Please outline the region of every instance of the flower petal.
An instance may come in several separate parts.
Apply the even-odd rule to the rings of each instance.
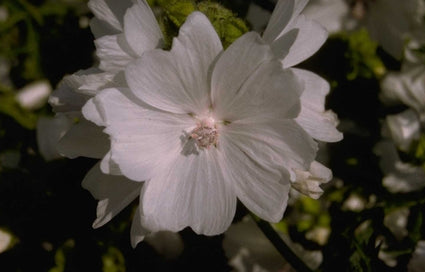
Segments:
[[[150,231],[143,227],[142,224],[142,220],[141,216],[140,207],[137,207],[133,217],[132,222],[130,233],[131,244],[133,248],[136,248],[137,244],[143,241],[146,235],[147,235],[151,232]]]
[[[294,22],[293,29],[299,29],[298,34],[295,40],[289,50],[289,52],[282,60],[282,64],[284,68],[291,67],[303,61],[313,55],[323,45],[326,40],[328,36],[326,29],[316,22],[312,20],[308,19],[303,15],[300,15]],[[277,48],[276,45],[272,44],[273,50],[276,51],[283,50],[287,50],[287,48]]]
[[[99,68],[103,70],[114,73],[124,70],[127,65],[134,59],[135,54],[129,46],[122,33],[117,35],[110,35],[104,36],[95,40],[96,54],[100,60]]]
[[[90,191],[95,199],[99,200],[97,208],[97,219],[93,222],[93,227],[97,228],[102,226],[108,222],[117,214],[132,202],[140,193],[141,188],[143,184],[138,182],[131,181],[122,176],[105,175],[100,170],[100,164],[98,163],[88,172],[82,183],[82,187]]]
[[[125,89],[105,89],[93,99],[97,109],[107,127],[105,131],[111,136],[111,159],[117,164],[124,175],[131,179],[139,181],[146,180],[152,177],[158,167],[167,162],[168,158],[176,156],[182,151],[182,143],[186,129],[191,129],[196,125],[194,119],[188,115],[177,115],[155,110],[144,104],[133,97],[130,99],[124,95]]]
[[[278,58],[282,59],[282,63],[285,69],[286,68],[296,65],[314,54],[323,44],[327,38],[327,31],[319,24],[312,20],[305,18],[305,16],[300,14],[308,2],[308,0],[297,1],[291,0],[280,0],[277,4],[270,19],[266,29],[263,35],[264,40],[272,46],[274,52]]]
[[[126,77],[131,90],[134,94],[145,102],[159,109],[175,113],[192,113],[201,114],[209,107],[209,84],[208,75],[211,64],[222,49],[220,40],[212,25],[202,13],[198,12],[194,12],[188,17],[186,21],[180,29],[179,35],[173,42],[173,46],[170,52],[159,50],[155,50],[147,52],[138,60],[127,67],[126,72]]]
[[[320,187],[321,184],[329,182],[332,178],[332,174],[331,170],[316,161],[311,162],[310,170],[306,171],[295,170],[296,176],[296,180],[292,185],[295,189],[304,194],[314,199],[318,199],[322,195],[323,191]]]
[[[72,125],[72,121],[66,116],[62,114],[59,114],[52,118],[44,117],[39,117],[37,124],[37,140],[38,148],[41,154],[45,160],[49,161],[54,159],[61,158],[61,156],[57,150],[57,144],[60,138],[69,130]]]
[[[98,21],[97,22],[102,24],[104,29],[108,29],[110,32],[114,31],[115,32],[122,32],[122,25],[125,11],[130,7],[132,3],[131,0],[112,1],[102,0],[90,0],[87,5],[94,14]],[[112,34],[116,34],[116,33],[109,33]]]
[[[277,39],[285,33],[291,30],[293,23],[307,4],[309,0],[279,0],[274,9],[268,24],[264,32],[263,37],[268,43],[272,43],[273,41]]]
[[[258,34],[254,32],[250,32],[245,34],[228,47],[220,56],[215,65],[212,73],[211,86],[211,96],[214,108],[218,107],[222,108],[219,110],[219,115],[223,115],[227,105],[231,102],[242,86],[247,80],[262,63],[273,58],[273,56],[269,45],[265,44],[264,42]]]
[[[336,128],[338,120],[335,114],[331,111],[325,111],[325,96],[329,93],[330,87],[327,81],[315,74],[309,71],[293,68],[292,71],[304,82],[304,91],[301,96],[301,111],[298,117],[295,119],[307,133],[317,140],[327,142],[334,142],[339,141],[344,137]]]
[[[145,51],[157,48],[162,47],[163,41],[163,36],[159,26],[153,13],[151,9],[145,0],[137,0],[135,4],[130,8],[127,11],[124,18],[124,33],[127,41],[130,46],[135,53],[140,57]]]
[[[220,159],[218,151],[214,148],[210,149],[202,150],[197,154],[181,155],[165,168],[146,183],[141,195],[142,211],[143,226],[156,231],[165,230],[178,232],[189,225],[197,234],[212,235],[222,234],[230,225],[234,216],[236,207],[236,198],[230,186],[225,183],[225,178],[219,164]]]
[[[318,149],[317,144],[294,120],[277,119],[251,118],[252,119],[239,120],[221,128],[220,132],[219,145],[221,144],[221,139],[232,142],[242,152],[256,162],[269,165],[273,169],[283,169],[291,174],[291,179],[294,179],[293,170],[298,169],[308,170],[316,155]]]
[[[282,31],[283,31],[290,21],[294,13],[295,3],[298,1],[292,0],[280,0],[276,5],[270,19],[268,24],[263,34],[263,38],[270,44],[281,35]]]
[[[228,92],[216,91],[217,95],[213,96],[213,101],[215,117],[220,120],[233,121],[252,117],[285,118],[287,119],[296,117],[300,108],[300,97],[303,87],[301,83],[295,75],[289,70],[283,70],[281,63],[277,60],[272,60],[264,63],[258,67],[235,92],[231,88]]]
[[[279,169],[274,169],[269,166],[265,160],[258,160],[250,154],[245,153],[245,150],[241,150],[233,137],[227,137],[223,134],[221,136],[219,148],[223,155],[222,155],[220,163],[225,173],[226,182],[233,188],[237,196],[248,209],[260,217],[268,221],[277,222],[281,219],[286,208],[290,186],[289,177],[285,177]]]
[[[59,140],[57,148],[60,154],[69,158],[75,158],[80,156],[92,158],[102,158],[106,154],[109,149],[110,145],[108,136],[104,133],[103,133],[101,128],[90,122],[82,118],[81,118],[78,123],[74,124],[64,136]]]

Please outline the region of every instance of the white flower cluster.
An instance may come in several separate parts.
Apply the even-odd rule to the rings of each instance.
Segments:
[[[245,33],[225,50],[213,26],[204,14],[195,12],[188,16],[172,43],[172,50],[163,50],[164,38],[153,12],[144,0],[120,1],[90,0],[89,6],[95,16],[90,25],[95,36],[96,54],[100,61],[99,66],[67,76],[50,97],[49,101],[56,113],[55,122],[58,126],[45,126],[39,133],[39,138],[56,139],[39,147],[46,148],[53,144],[58,153],[69,158],[81,156],[100,159],[99,163],[87,174],[82,184],[99,202],[94,227],[102,226],[138,197],[139,206],[134,216],[131,233],[133,247],[148,233],[166,230],[175,232],[190,226],[197,234],[214,235],[225,232],[233,220],[238,199],[251,211],[265,220],[278,223],[286,209],[289,191],[292,187],[316,199],[323,192],[319,185],[329,181],[333,175],[330,170],[315,160],[318,149],[317,141],[334,142],[342,139],[342,134],[336,129],[337,121],[335,114],[324,109],[325,97],[331,88],[325,80],[311,72],[292,67],[314,54],[326,40],[327,32],[323,27],[300,14],[309,0],[282,0],[278,2],[263,35],[253,32]]]

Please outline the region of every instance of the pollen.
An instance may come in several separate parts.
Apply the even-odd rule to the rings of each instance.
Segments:
[[[216,124],[214,119],[210,117],[200,121],[195,129],[190,133],[190,137],[195,140],[198,147],[202,149],[205,148],[209,149],[211,145],[212,145],[216,146],[218,138],[218,133]]]

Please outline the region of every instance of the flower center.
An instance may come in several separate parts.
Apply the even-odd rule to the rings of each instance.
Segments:
[[[207,148],[207,149],[212,145],[216,145],[217,143],[218,137],[218,133],[215,121],[213,118],[209,117],[208,118],[202,119],[198,124],[196,128],[190,133],[190,137],[195,140],[199,148]]]

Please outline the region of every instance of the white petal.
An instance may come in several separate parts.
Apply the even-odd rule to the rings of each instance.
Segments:
[[[263,34],[263,38],[270,44],[281,35],[282,32],[290,21],[294,13],[295,4],[296,0],[280,0],[276,5],[273,12],[268,24]]]
[[[304,8],[308,1],[308,0],[297,1],[289,0],[280,0],[276,6],[271,18],[263,35],[263,37],[268,43],[272,45],[273,51],[278,58],[282,59],[282,63],[285,68],[293,66],[313,55],[323,44],[327,37],[327,31],[315,21],[305,18],[305,16],[300,14]]]
[[[81,108],[86,102],[89,99],[97,93],[101,89],[113,84],[112,81],[116,82],[118,75],[103,72],[96,68],[90,68],[85,70],[81,70],[71,75],[65,76],[63,80],[59,84],[57,89],[52,94],[49,99],[49,102],[55,112],[79,112]]]
[[[118,166],[112,159],[112,155],[110,151],[103,157],[103,158],[100,163],[100,168],[103,173],[113,175],[122,175],[122,173]]]
[[[145,51],[150,50],[156,48],[162,47],[163,41],[163,36],[155,17],[152,11],[148,5],[145,0],[137,0],[135,4],[130,8],[127,11],[124,18],[124,33],[127,41],[130,46],[137,55],[141,56]]]
[[[99,162],[87,174],[82,183],[82,187],[90,191],[95,199],[99,200],[97,208],[97,218],[93,224],[94,229],[100,227],[108,222],[135,199],[139,196],[141,188],[143,184],[129,180],[122,176],[105,175],[100,171]]]
[[[236,95],[241,87],[246,81],[262,63],[273,58],[273,57],[270,47],[266,44],[264,42],[258,34],[254,32],[250,32],[245,34],[229,46],[220,56],[215,65],[212,73],[211,86],[211,96],[214,108],[221,107],[221,109],[216,111],[221,112],[219,115],[223,115],[224,111],[229,103]],[[219,103],[223,103],[223,105],[219,105]]]
[[[308,2],[308,0],[279,0],[274,9],[266,29],[264,32],[263,37],[268,43],[271,43],[285,33],[291,30],[294,23],[303,9],[304,9]]]
[[[132,5],[130,0],[111,1],[101,0],[89,0],[88,6],[94,14],[98,21],[105,25],[109,27],[110,31],[121,32],[122,30],[122,26],[125,10]],[[116,34],[115,32],[110,34]]]
[[[106,153],[109,149],[110,146],[108,136],[102,132],[102,128],[101,128],[90,122],[82,118],[81,118],[78,123],[74,124],[60,140],[57,147],[60,154],[69,158],[75,158],[80,156],[92,158],[102,158]]]
[[[112,160],[117,164],[124,175],[131,179],[139,181],[146,180],[152,177],[158,167],[167,162],[170,157],[177,156],[182,150],[182,146],[185,130],[193,128],[196,124],[194,119],[188,115],[178,115],[149,109],[149,106],[141,104],[135,104],[137,98],[130,100],[121,92],[126,90],[106,89],[96,96],[93,100],[107,127],[105,132],[111,136],[111,150]]]
[[[316,155],[317,149],[317,143],[297,124],[292,120],[253,118],[234,122],[221,128],[220,133],[219,146],[222,138],[234,144],[242,152],[253,160],[261,164],[263,163],[269,165],[273,170],[278,169],[282,169],[290,173],[295,169],[299,169],[308,170]]]
[[[210,66],[222,48],[218,36],[213,27],[206,17],[202,13],[194,12],[188,18],[181,28],[178,36],[173,42],[173,46],[170,52],[159,50],[155,50],[147,52],[138,60],[130,65],[126,70],[126,77],[131,90],[134,94],[145,102],[160,109],[176,113],[194,113],[201,115],[208,107],[210,103],[209,98],[209,80],[208,75]]]
[[[133,248],[136,248],[137,244],[143,241],[146,235],[150,233],[151,232],[142,226],[142,221],[140,211],[140,207],[137,207],[133,217],[132,222],[130,233],[131,244]]]
[[[55,159],[62,157],[57,150],[57,144],[60,138],[69,130],[72,125],[72,121],[64,115],[59,114],[52,118],[46,117],[39,117],[37,124],[37,142],[39,151],[45,160],[49,161]]]
[[[192,228],[197,234],[212,235],[222,234],[230,225],[235,214],[236,202],[236,197],[230,187],[225,183],[223,173],[219,165],[219,155],[217,149],[213,148],[208,150],[203,150],[196,154],[182,155],[173,162],[169,167],[164,169],[145,184],[141,197],[142,207],[142,214],[147,220],[142,224],[155,231],[164,230],[175,231],[179,231],[188,226]]]
[[[292,184],[293,188],[306,195],[314,199],[318,199],[322,195],[323,191],[320,187],[321,184],[326,183],[332,179],[332,171],[316,161],[311,164],[309,171],[305,171],[295,170],[296,174],[296,181]]]
[[[117,35],[112,35],[104,36],[95,40],[96,49],[96,53],[100,60],[99,66],[102,70],[115,73],[124,69],[134,58],[134,53],[129,46],[122,33]]]
[[[225,178],[229,185],[232,186],[237,196],[248,209],[260,217],[268,221],[276,222],[280,221],[286,208],[290,186],[289,177],[287,175],[282,176],[282,171],[278,169],[274,169],[269,166],[266,161],[261,160],[259,161],[254,157],[245,153],[245,150],[241,150],[236,143],[232,141],[231,137],[225,137],[221,135],[219,150],[223,153],[222,159],[220,162],[221,166],[225,172]]]
[[[293,29],[298,29],[298,34],[295,40],[289,50],[289,52],[282,60],[282,64],[284,68],[291,67],[303,61],[311,56],[323,45],[326,40],[328,36],[327,30],[314,21],[307,19],[304,15],[300,15],[294,22]],[[279,51],[272,43],[273,51]],[[288,50],[285,48],[281,48],[280,50]]]
[[[49,103],[52,107],[54,112],[78,112],[84,104],[91,96],[75,92],[76,89],[80,86],[80,82],[75,80],[72,76],[66,76],[59,84],[57,89],[50,95],[49,99]]]
[[[325,96],[329,93],[330,87],[327,81],[315,74],[308,71],[294,68],[293,71],[304,83],[304,91],[301,96],[301,111],[299,115],[296,119],[297,123],[313,137],[317,140],[327,142],[333,142],[340,141],[344,136],[336,128],[338,120],[335,114],[331,111],[325,111]]]
[[[82,108],[82,113],[84,117],[88,120],[92,122],[98,126],[106,126],[105,122],[99,110],[94,102],[94,98],[92,98],[88,100]]]
[[[242,86],[235,90],[233,89],[214,92],[218,87],[214,87],[213,92],[213,101],[215,117],[220,120],[232,121],[255,117],[279,118],[294,118],[298,115],[300,108],[300,97],[303,87],[297,77],[289,70],[283,70],[280,62],[276,60],[266,62],[261,65],[246,79]]]

